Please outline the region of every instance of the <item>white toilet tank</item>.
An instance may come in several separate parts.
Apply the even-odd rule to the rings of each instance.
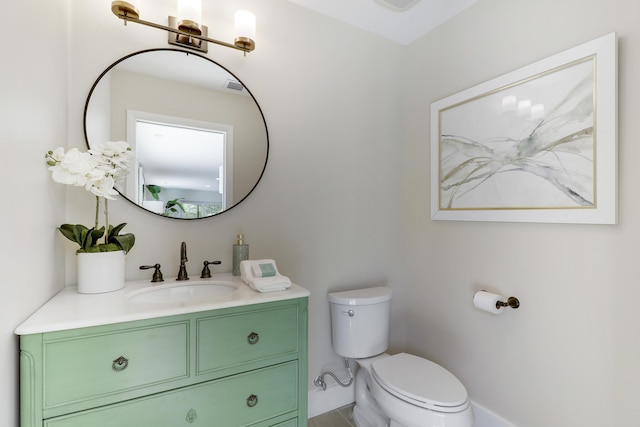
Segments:
[[[371,357],[383,353],[388,347],[391,289],[384,287],[374,287],[355,290],[331,293],[328,296],[331,311],[332,343],[334,351],[339,355],[345,358],[361,359]]]

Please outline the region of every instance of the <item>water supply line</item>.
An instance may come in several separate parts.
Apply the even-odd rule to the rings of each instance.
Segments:
[[[343,383],[334,373],[329,371],[321,373],[319,376],[315,377],[314,381],[314,385],[318,387],[322,387],[323,391],[326,391],[327,385],[324,379],[324,375],[329,375],[334,378],[334,379],[339,385],[343,387],[347,387],[351,386],[354,380],[352,369],[350,367],[348,358],[344,358],[344,364],[346,369],[349,375],[349,380],[347,383]]]

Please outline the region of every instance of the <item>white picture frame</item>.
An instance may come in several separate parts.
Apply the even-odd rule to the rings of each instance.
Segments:
[[[436,220],[617,224],[617,38],[615,32],[555,55],[435,102],[431,106],[431,219]]]

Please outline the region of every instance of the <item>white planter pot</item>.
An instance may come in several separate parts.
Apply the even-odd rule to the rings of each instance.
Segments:
[[[81,253],[77,253],[78,293],[90,294],[110,292],[118,290],[123,288],[125,283],[125,256],[124,251],[115,251],[115,252]]]

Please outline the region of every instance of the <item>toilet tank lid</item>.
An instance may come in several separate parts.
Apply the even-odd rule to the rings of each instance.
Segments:
[[[345,291],[330,293],[328,296],[329,302],[344,305],[369,305],[382,303],[390,300],[392,293],[391,289],[384,287],[373,287],[371,288],[367,288]]]

